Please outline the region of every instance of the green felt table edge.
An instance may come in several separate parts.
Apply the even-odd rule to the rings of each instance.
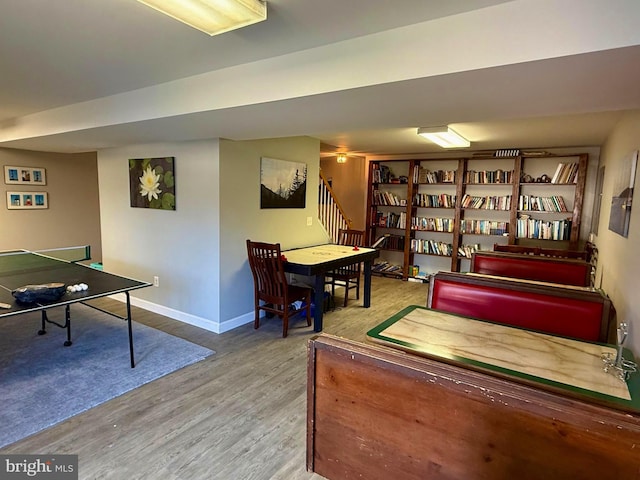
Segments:
[[[409,350],[436,360],[440,359],[452,361],[462,366],[467,365],[479,368],[484,371],[496,372],[517,379],[528,380],[528,385],[532,382],[550,386],[557,390],[564,390],[580,396],[594,399],[609,406],[615,406],[625,410],[640,413],[640,372],[632,373],[627,381],[627,385],[631,396],[631,400],[627,400],[613,396],[550,380],[509,369],[470,359],[453,355],[448,357],[438,357],[430,354],[418,345],[384,336],[380,333],[416,309],[429,310],[429,308],[417,305],[412,305],[403,309],[367,332],[367,337],[404,347]],[[523,330],[525,329],[495,322],[456,315],[463,318]],[[622,355],[626,360],[635,361],[632,352],[625,348]],[[616,348],[616,346],[602,343],[582,341],[586,343],[591,343]]]

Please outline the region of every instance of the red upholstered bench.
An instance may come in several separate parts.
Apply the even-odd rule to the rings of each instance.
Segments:
[[[502,252],[480,251],[472,255],[470,272],[506,277],[511,277],[569,285],[584,286],[590,286],[591,264],[583,260],[575,259],[546,257]]]
[[[614,341],[609,331],[615,313],[608,297],[598,290],[558,285],[543,285],[525,281],[449,272],[439,272],[431,277],[427,307],[461,315],[583,340],[601,342]]]

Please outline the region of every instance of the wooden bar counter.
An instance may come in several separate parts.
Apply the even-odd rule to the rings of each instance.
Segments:
[[[371,341],[382,345],[360,343],[324,334],[308,342],[308,401],[307,468],[331,480],[344,479],[545,479],[640,479],[640,374],[634,373],[626,383],[603,371],[601,353],[615,353],[615,346],[580,341],[452,315],[414,306],[403,310],[367,333]]]

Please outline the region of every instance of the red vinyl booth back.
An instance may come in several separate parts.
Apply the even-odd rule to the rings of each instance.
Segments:
[[[583,286],[589,286],[590,265],[586,262],[572,261],[563,262],[559,259],[543,258],[531,256],[523,258],[517,257],[485,256],[481,254],[476,254],[473,259],[471,269],[472,273],[478,273],[497,276],[510,277],[568,285]]]
[[[600,336],[604,307],[602,303],[528,292],[522,292],[482,285],[464,284],[438,279],[432,285],[431,308],[457,314],[540,331],[547,333],[591,341],[604,341]]]

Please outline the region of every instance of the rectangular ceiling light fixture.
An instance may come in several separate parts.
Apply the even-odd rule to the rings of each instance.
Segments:
[[[417,133],[427,139],[437,144],[443,148],[464,148],[470,146],[470,141],[460,135],[449,127],[447,126],[441,126],[439,127],[423,127],[419,128]]]
[[[259,0],[137,0],[140,2],[190,26],[213,36],[266,20],[267,16],[267,9],[266,2]]]

